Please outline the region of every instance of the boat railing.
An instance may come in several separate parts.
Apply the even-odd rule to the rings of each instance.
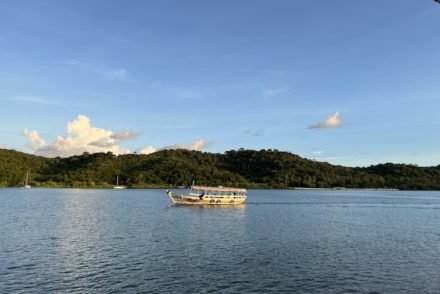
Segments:
[[[242,197],[246,196],[246,193],[240,192],[221,191],[211,191],[195,190],[191,190],[189,194],[189,195],[194,196],[198,196],[202,195],[207,196],[213,196],[215,197],[219,196],[238,197]]]

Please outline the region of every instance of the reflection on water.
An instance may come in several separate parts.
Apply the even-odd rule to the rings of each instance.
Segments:
[[[440,220],[438,213],[440,206],[440,195],[436,192],[332,191],[296,191],[250,190],[247,205],[237,206],[186,206],[172,205],[163,190],[0,189],[0,293],[57,292],[143,292],[164,293],[223,292],[227,293],[258,292],[295,292],[320,293],[353,292],[407,293],[436,292],[440,287],[438,268],[440,264]]]
[[[107,201],[100,201],[101,196],[94,191],[84,190],[65,190],[69,192],[62,197],[62,208],[63,212],[61,220],[56,226],[57,235],[59,236],[57,249],[63,271],[68,274],[63,282],[69,284],[73,287],[84,286],[84,277],[90,277],[99,275],[99,273],[89,267],[89,264],[99,264],[109,260],[109,255],[115,248],[106,243],[102,243],[101,236],[105,234],[108,227],[100,224],[105,220],[105,216],[101,212],[109,210],[111,204]],[[92,281],[87,287],[94,287]],[[94,250],[99,247],[101,250]]]
[[[236,205],[189,205],[175,204],[171,204],[167,206],[167,209],[183,209],[196,212],[199,211],[203,212],[204,211],[219,211],[232,214],[233,215],[239,216],[243,217],[246,211],[246,204]]]

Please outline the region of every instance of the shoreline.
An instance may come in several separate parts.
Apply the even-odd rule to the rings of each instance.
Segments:
[[[329,188],[319,188],[297,187],[278,188],[268,187],[255,187],[251,188],[244,188],[250,190],[281,190],[304,191],[440,191],[440,190],[409,189],[383,188],[345,188],[341,187]],[[171,187],[167,186],[161,187],[127,187],[123,189],[115,189],[112,187],[64,187],[42,186],[32,186],[29,190],[36,189],[73,189],[96,190],[113,190],[117,191],[130,190],[162,190],[172,189],[181,190],[190,189],[187,187],[184,188],[180,187]],[[0,187],[0,189],[24,189],[24,187]]]

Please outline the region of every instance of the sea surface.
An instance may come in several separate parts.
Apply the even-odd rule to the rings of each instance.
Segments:
[[[440,192],[380,191],[346,191],[250,190],[247,204],[242,207],[185,207],[172,205],[164,190],[98,190],[76,189],[0,189],[0,293],[436,293],[440,293]]]

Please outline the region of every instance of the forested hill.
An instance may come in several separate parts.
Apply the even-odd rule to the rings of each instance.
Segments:
[[[223,154],[205,153],[197,151],[177,150],[165,150],[147,155],[131,154],[116,156],[111,153],[84,154],[65,158],[46,158],[10,150],[0,149],[0,187],[12,187],[23,186],[26,170],[30,170],[30,185],[39,187],[96,187],[103,188],[115,185],[116,178],[119,174],[119,183],[131,188],[152,187],[170,187],[187,186],[194,180],[201,185],[217,185],[256,188],[290,188],[294,187],[325,188],[339,187],[354,188],[383,188],[440,190],[440,167],[422,167],[400,164],[384,164],[362,168],[351,168],[305,159],[291,153],[274,150],[262,150],[258,151],[241,149],[228,151]]]

